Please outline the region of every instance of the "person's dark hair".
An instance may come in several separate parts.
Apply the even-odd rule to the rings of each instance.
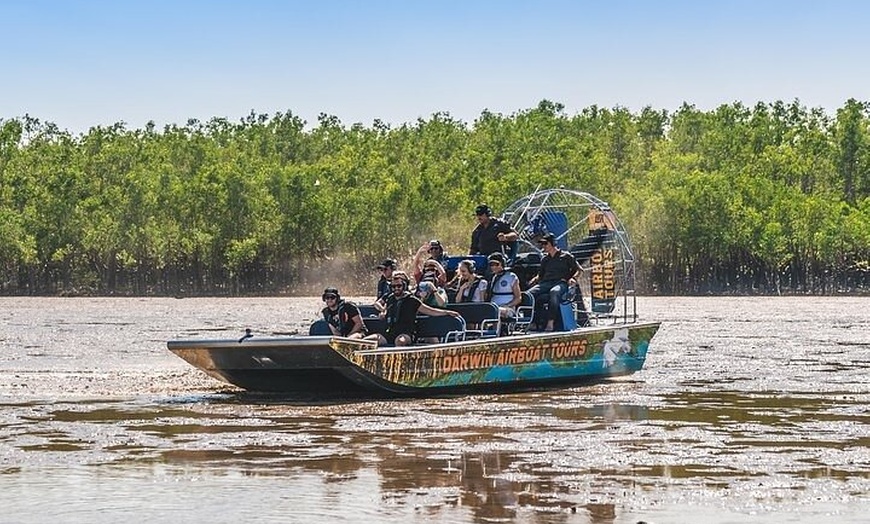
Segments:
[[[503,268],[506,264],[506,261],[504,256],[502,253],[497,252],[490,254],[487,258],[488,262],[497,262],[503,266]]]
[[[539,244],[546,243],[544,242],[549,243],[555,245],[556,240],[556,236],[552,233],[547,233],[539,238],[538,241]]]
[[[391,259],[386,259],[374,268],[377,270],[382,270],[388,268],[396,269],[397,266],[395,260]]]
[[[488,205],[484,203],[479,205],[475,208],[475,214],[478,215],[485,215],[490,216],[492,213],[492,211]]]

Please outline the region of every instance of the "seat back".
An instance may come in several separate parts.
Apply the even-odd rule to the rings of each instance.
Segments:
[[[365,319],[379,316],[379,312],[374,306],[369,304],[361,305],[358,304],[357,306],[360,312],[361,318]]]
[[[327,322],[323,319],[319,319],[312,323],[309,329],[309,336],[331,336],[332,333]]]
[[[446,308],[460,313],[466,323],[466,334],[481,337],[494,337],[499,335],[501,321],[498,307],[495,303],[489,302],[482,302],[478,303],[452,303],[447,305]]]
[[[446,271],[450,273],[455,273],[461,261],[467,259],[474,261],[477,272],[482,272],[487,266],[487,257],[483,255],[461,255],[459,256],[448,256],[443,265]]]
[[[372,317],[365,317],[364,315],[363,320],[368,334],[384,334],[386,329],[386,321],[378,316]]]
[[[361,316],[367,332],[370,334],[375,333],[384,334],[386,325],[385,320],[375,315],[374,317],[370,317],[363,313],[362,312],[362,307],[360,307],[361,311]],[[332,333],[327,322],[323,319],[319,319],[312,323],[309,329],[309,336],[331,336]]]
[[[435,338],[442,342],[448,342],[458,340],[463,340],[465,336],[465,322],[461,317],[445,316],[418,316],[416,325],[418,338]]]

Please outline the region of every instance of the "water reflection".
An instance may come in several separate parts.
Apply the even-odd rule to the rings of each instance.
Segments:
[[[3,465],[1,472],[10,476],[49,460],[115,468],[135,468],[160,465],[184,475],[224,475],[234,472],[256,477],[285,477],[314,472],[323,484],[348,483],[376,472],[381,497],[424,508],[427,515],[450,511],[468,512],[474,522],[510,520],[525,512],[534,515],[533,522],[560,522],[579,511],[589,516],[591,522],[612,522],[616,511],[613,503],[585,500],[562,479],[582,474],[582,469],[552,470],[545,455],[551,451],[540,443],[521,443],[528,427],[549,428],[555,441],[572,439],[571,424],[582,424],[593,433],[614,424],[649,420],[649,408],[621,403],[567,406],[563,403],[529,405],[494,399],[470,399],[448,406],[426,406],[415,402],[355,404],[305,407],[228,402],[139,404],[126,402],[89,402],[5,404],[2,448],[13,451],[19,466]],[[508,408],[519,423],[506,424],[500,414]],[[496,444],[507,449],[487,450]]]
[[[763,487],[761,494],[775,492],[784,500],[812,493],[816,482],[838,481],[857,493],[870,486],[866,456],[868,415],[859,398],[772,392],[708,391],[667,392],[647,397],[645,404],[606,400],[614,391],[605,388],[598,392],[569,392],[396,402],[356,402],[301,406],[278,403],[246,403],[243,396],[224,395],[185,401],[171,398],[117,402],[8,403],[0,407],[0,476],[21,478],[44,463],[77,464],[128,471],[146,468],[175,476],[305,479],[322,487],[341,486],[336,494],[353,493],[374,480],[379,497],[399,513],[410,511],[448,521],[500,522],[513,521],[552,523],[581,518],[593,523],[616,523],[635,500],[648,500],[652,493],[699,493],[708,498],[719,493],[758,490],[758,479],[779,478],[782,488]]]

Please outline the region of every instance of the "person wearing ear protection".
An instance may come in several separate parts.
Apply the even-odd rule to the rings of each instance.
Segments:
[[[393,344],[397,346],[405,346],[413,344],[416,340],[416,317],[418,312],[430,316],[443,316],[448,315],[456,317],[460,316],[459,312],[432,307],[425,304],[409,290],[410,279],[407,274],[401,271],[393,272],[391,287],[392,293],[384,298],[379,299],[376,305],[386,322],[385,334],[372,334],[366,337],[367,340],[376,340],[379,345]]]
[[[340,295],[338,289],[333,287],[330,287],[325,289],[322,295],[322,300],[326,305],[321,312],[330,329],[334,336],[339,336],[351,338],[363,338],[366,334],[365,326],[358,308],[355,304],[343,300]]]

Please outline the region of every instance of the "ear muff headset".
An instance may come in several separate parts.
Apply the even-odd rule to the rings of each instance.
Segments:
[[[403,286],[402,291],[405,292],[409,290],[410,280],[406,274],[398,272],[393,274],[393,278],[392,282],[399,280],[401,281]]]

